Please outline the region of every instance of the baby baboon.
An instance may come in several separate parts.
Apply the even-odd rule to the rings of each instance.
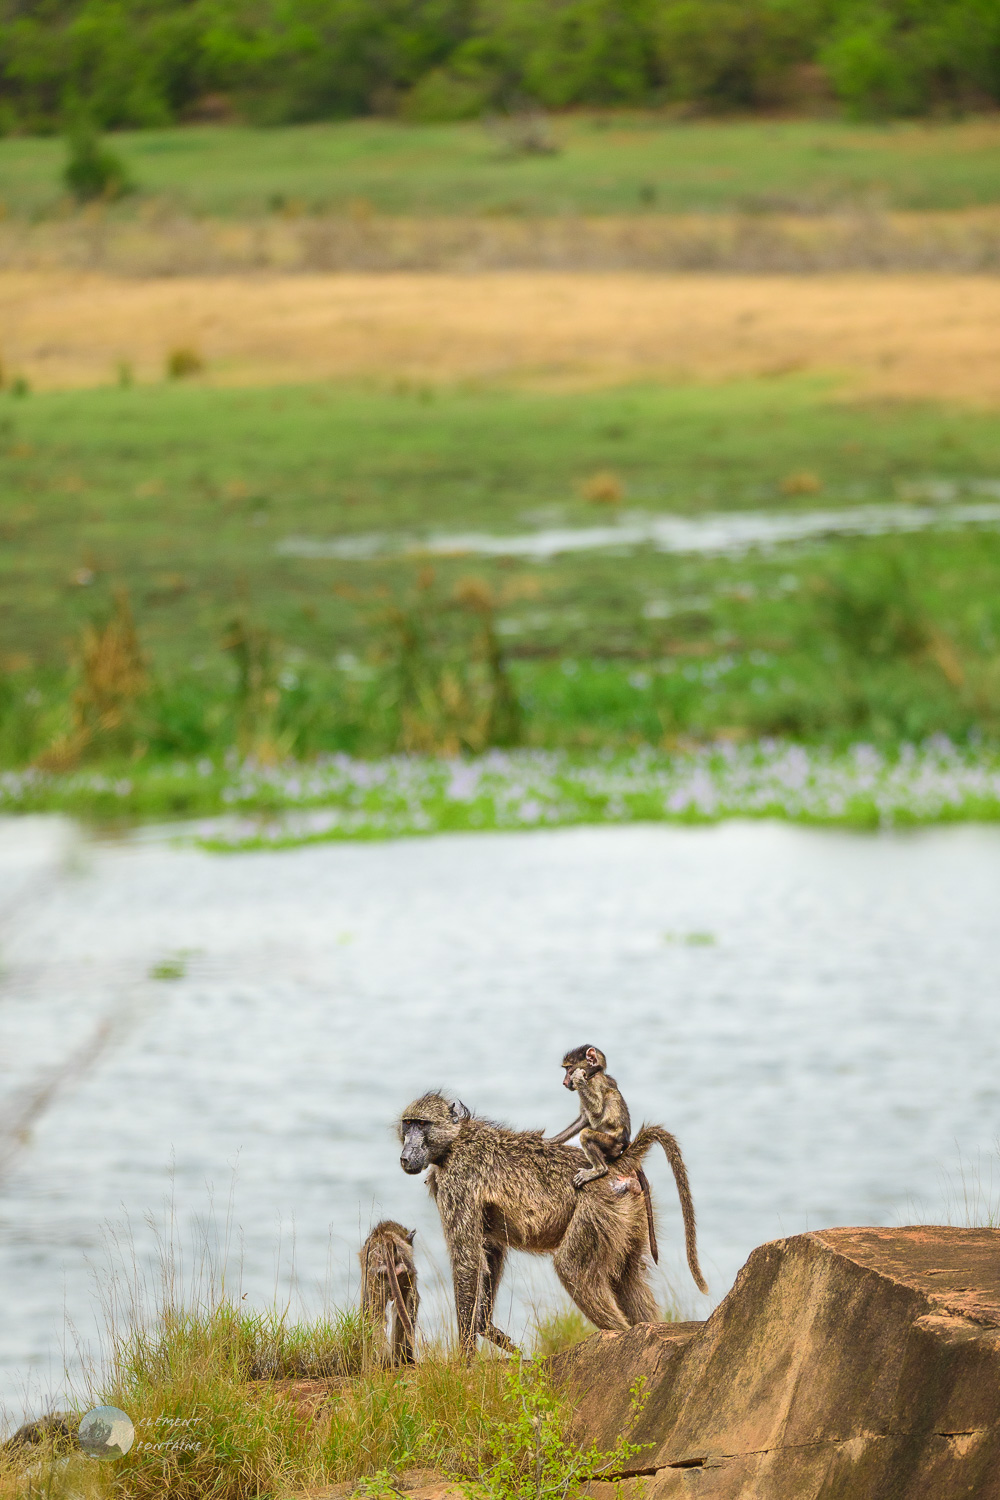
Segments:
[[[433,1166],[433,1191],[451,1259],[459,1333],[464,1348],[471,1353],[480,1335],[509,1350],[515,1346],[491,1320],[508,1248],[552,1255],[557,1276],[578,1307],[599,1328],[618,1331],[657,1319],[656,1301],[647,1280],[643,1256],[647,1245],[647,1219],[635,1195],[615,1193],[607,1179],[597,1180],[585,1194],[574,1190],[574,1176],[587,1162],[579,1150],[544,1139],[539,1131],[517,1132],[475,1116],[461,1103],[450,1104],[440,1092],[430,1092],[412,1103],[400,1117],[401,1167],[413,1176]],[[684,1215],[689,1267],[700,1289],[706,1290],[697,1261],[694,1214],[680,1151],[674,1138],[658,1127],[644,1127],[617,1163],[620,1172],[632,1175],[655,1140],[663,1145],[673,1166]]]
[[[606,1073],[606,1057],[600,1050],[590,1045],[571,1049],[563,1058],[564,1087],[579,1094],[582,1111],[571,1125],[550,1139],[559,1145],[578,1135],[581,1148],[591,1162],[591,1169],[581,1169],[574,1178],[574,1185],[578,1188],[607,1174],[610,1162],[616,1160],[629,1145],[631,1136],[629,1111],[615,1080]]]
[[[568,1051],[562,1061],[565,1087],[579,1094],[583,1111],[572,1124],[551,1139],[556,1143],[565,1143],[578,1134],[581,1148],[591,1163],[591,1167],[577,1172],[573,1183],[577,1189],[608,1174],[610,1164],[619,1159],[631,1140],[630,1117],[628,1108],[615,1080],[608,1075],[605,1054],[593,1046],[581,1046]],[[658,1263],[658,1250],[649,1183],[641,1167],[635,1170],[635,1178],[645,1203],[650,1253],[654,1263]],[[630,1184],[629,1177],[617,1179],[613,1186],[615,1191],[627,1191]]]
[[[412,1246],[416,1231],[407,1229],[395,1221],[383,1220],[374,1227],[362,1246],[359,1257],[362,1271],[361,1304],[363,1313],[384,1333],[387,1305],[392,1302],[390,1361],[393,1366],[414,1363],[415,1333],[419,1300],[415,1262]]]

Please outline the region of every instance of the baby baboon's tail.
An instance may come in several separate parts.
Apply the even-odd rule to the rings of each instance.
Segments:
[[[615,1165],[620,1169],[628,1159],[637,1167],[655,1143],[661,1144],[672,1169],[679,1197],[684,1225],[687,1262],[693,1278],[700,1291],[707,1294],[708,1288],[700,1268],[697,1255],[695,1214],[686,1169],[678,1142],[673,1135],[660,1126],[644,1124],[635,1136],[627,1150]]]

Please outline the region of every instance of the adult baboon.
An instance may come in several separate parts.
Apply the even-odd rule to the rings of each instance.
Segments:
[[[656,1304],[642,1260],[648,1244],[645,1212],[640,1197],[614,1192],[608,1178],[599,1179],[578,1193],[573,1178],[587,1160],[581,1151],[545,1140],[540,1132],[519,1132],[475,1116],[461,1103],[450,1104],[439,1091],[427,1093],[403,1111],[398,1126],[403,1170],[414,1175],[431,1166],[430,1187],[437,1204],[451,1260],[460,1340],[471,1351],[479,1334],[510,1351],[514,1346],[491,1318],[508,1248],[552,1255],[556,1275],[577,1306],[598,1328],[619,1331],[657,1318]],[[656,1140],[670,1153],[685,1218],[688,1263],[697,1285],[706,1291],[697,1260],[693,1209],[683,1164],[675,1139],[659,1127],[644,1126],[615,1165],[621,1173],[633,1173]]]
[[[392,1302],[391,1334],[389,1344],[391,1365],[414,1363],[415,1330],[419,1303],[416,1268],[412,1247],[415,1232],[394,1221],[382,1220],[374,1227],[366,1239],[359,1254],[362,1272],[361,1295],[362,1312],[384,1336],[387,1307]]]

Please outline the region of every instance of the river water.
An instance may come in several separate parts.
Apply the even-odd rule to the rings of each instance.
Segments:
[[[194,1254],[202,1231],[228,1238],[234,1288],[252,1306],[287,1300],[307,1314],[356,1293],[355,1250],[373,1218],[386,1214],[415,1226],[431,1317],[445,1304],[442,1242],[423,1185],[401,1173],[390,1123],[402,1104],[432,1085],[456,1091],[472,1108],[526,1127],[561,1128],[573,1113],[557,1062],[566,1046],[592,1041],[603,1047],[633,1111],[677,1132],[689,1165],[711,1298],[699,1298],[683,1267],[676,1200],[664,1161],[649,1158],[661,1224],[661,1266],[685,1313],[702,1317],[760,1241],[835,1224],[955,1220],[986,1211],[1000,1110],[1000,828],[971,826],[866,835],[740,821],[703,828],[639,825],[330,845],[220,857],[146,834],[116,843],[90,839],[65,820],[28,818],[0,822],[0,1107],[11,1113],[107,1020],[113,1031],[104,1051],[61,1081],[0,1179],[0,1395],[10,1420],[44,1406],[96,1353],[97,1287],[109,1288],[107,1224],[140,1274],[156,1253],[150,1214]],[[559,1291],[548,1263],[513,1257],[497,1320],[518,1335],[533,1305],[554,1305]]]

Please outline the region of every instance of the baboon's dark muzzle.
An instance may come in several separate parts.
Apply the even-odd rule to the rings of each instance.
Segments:
[[[429,1164],[429,1154],[421,1132],[417,1126],[411,1126],[406,1129],[400,1160],[401,1167],[409,1174],[416,1175],[423,1171]]]

